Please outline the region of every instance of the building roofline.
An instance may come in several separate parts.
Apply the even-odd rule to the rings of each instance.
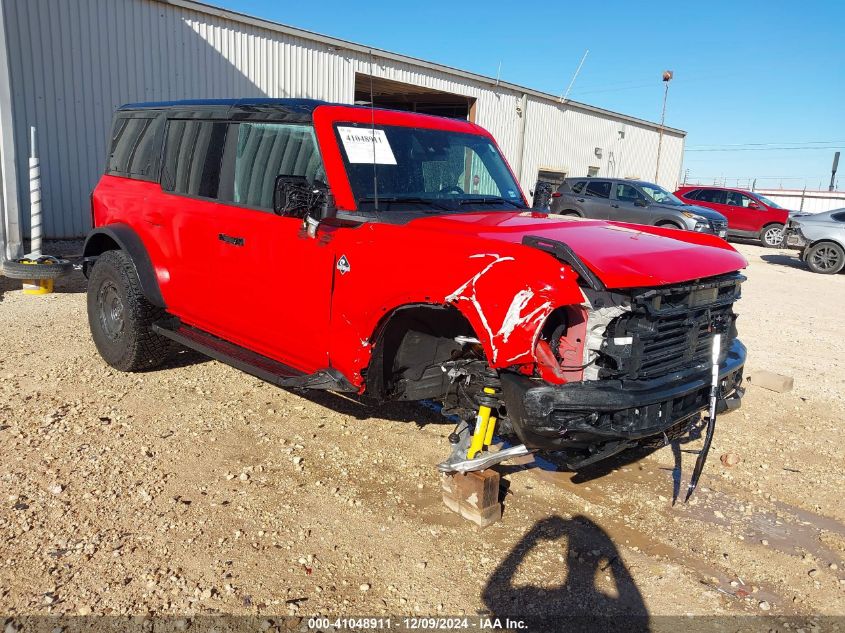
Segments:
[[[657,123],[575,101],[569,100],[563,102],[556,96],[526,87],[437,63],[368,46],[294,27],[194,0],[155,0],[155,1],[246,24],[296,37],[321,43],[339,49],[344,49],[402,63],[409,64],[449,74],[492,86],[526,94],[560,106],[566,106],[583,111],[612,117],[635,124],[658,130],[662,127]],[[686,131],[663,125],[663,132],[686,137]]]

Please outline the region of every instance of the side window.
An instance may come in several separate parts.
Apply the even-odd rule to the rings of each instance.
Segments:
[[[586,191],[589,195],[602,198],[609,198],[611,190],[611,183],[606,181],[590,181],[586,188]]]
[[[726,204],[726,192],[722,190],[712,189],[702,189],[696,199],[700,201],[721,204]]]
[[[831,215],[832,219],[838,222],[842,222],[845,223],[845,211],[842,211]]]
[[[161,150],[161,140],[164,117],[154,116],[120,116],[115,118],[106,170],[110,174],[125,176],[137,179],[154,181],[158,179]]]
[[[586,181],[579,181],[571,186],[571,190],[573,193],[580,194],[583,192],[586,185]]]
[[[733,191],[725,192],[727,196],[727,205],[748,208],[752,200],[750,197],[739,192]]]
[[[273,193],[276,177],[280,175],[304,177],[310,182],[327,180],[312,127],[307,125],[267,123],[239,123],[237,127],[237,148],[234,171],[233,203],[269,210],[273,209]]]
[[[644,196],[634,187],[628,184],[621,183],[617,184],[615,193],[618,200],[626,202],[634,202],[640,199],[644,199]]]
[[[221,163],[228,124],[219,122],[191,120],[172,120],[168,122],[161,179],[162,188],[173,193],[217,199],[220,180]]]
[[[694,189],[684,193],[681,197],[692,200],[697,200],[702,198],[698,198],[703,191],[699,189]]]

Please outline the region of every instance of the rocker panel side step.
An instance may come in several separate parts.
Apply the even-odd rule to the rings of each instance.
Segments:
[[[160,321],[152,325],[154,331],[184,346],[280,387],[290,388],[358,392],[357,388],[335,369],[329,368],[310,374],[306,374],[284,364],[196,328],[183,324],[176,318]]]

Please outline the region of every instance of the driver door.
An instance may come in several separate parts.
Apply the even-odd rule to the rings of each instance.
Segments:
[[[646,197],[636,188],[630,184],[626,183],[616,183],[613,188],[613,194],[612,205],[614,213],[612,213],[610,219],[638,224],[653,224],[652,214],[647,205]]]

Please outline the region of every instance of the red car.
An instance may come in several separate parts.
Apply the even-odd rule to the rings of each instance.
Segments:
[[[789,212],[758,193],[744,190],[706,186],[686,186],[676,190],[675,195],[693,204],[710,208],[724,215],[728,220],[728,236],[759,239],[764,246],[774,248],[782,245],[784,237],[784,228],[789,218]]]
[[[683,434],[709,404],[711,345],[719,332],[724,342],[719,360],[719,409],[738,407],[746,350],[737,338],[733,305],[739,295],[745,258],[714,235],[555,216],[530,210],[515,178],[491,135],[473,122],[304,100],[250,99],[125,105],[115,115],[106,171],[92,194],[94,227],[84,246],[89,325],[98,351],[111,366],[124,371],[146,371],[165,362],[176,341],[285,388],[336,390],[386,400],[438,400],[445,414],[462,418],[444,468],[472,470],[500,457],[484,452],[494,431],[529,450],[565,451],[573,467],[591,463],[630,447]]]

